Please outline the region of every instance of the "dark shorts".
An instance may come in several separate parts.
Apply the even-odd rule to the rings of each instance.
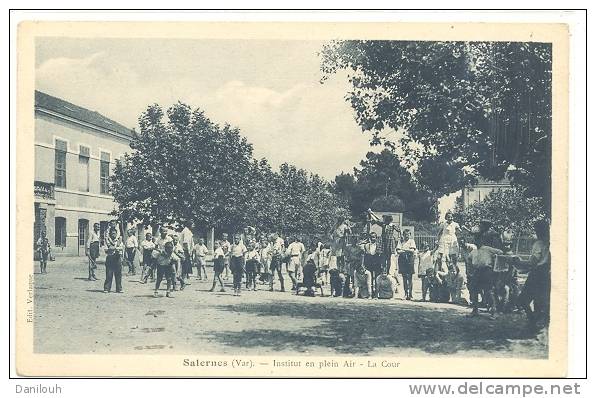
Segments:
[[[364,264],[366,269],[372,273],[373,273],[377,274],[381,272],[381,259],[379,255],[364,254]]]
[[[414,258],[413,253],[409,252],[404,252],[399,255],[398,260],[398,272],[401,274],[406,274],[410,275],[414,274]]]
[[[224,260],[223,258],[217,258],[215,259],[214,260],[214,272],[217,274],[221,274],[223,271],[225,267]]]
[[[246,262],[246,272],[249,273],[256,273],[259,266],[259,262],[255,260],[250,260]]]
[[[230,271],[233,273],[242,273],[244,268],[244,257],[231,257],[230,266]]]
[[[476,269],[468,278],[470,288],[476,291],[487,291],[494,288],[496,280],[496,276],[495,273],[491,267],[481,266]]]

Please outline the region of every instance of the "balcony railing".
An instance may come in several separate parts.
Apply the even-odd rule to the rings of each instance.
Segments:
[[[55,200],[55,194],[54,183],[50,183],[38,181],[34,181],[34,196],[37,198]]]

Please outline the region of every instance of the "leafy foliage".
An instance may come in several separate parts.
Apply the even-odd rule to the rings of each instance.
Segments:
[[[235,127],[215,125],[201,110],[193,110],[187,105],[178,102],[164,113],[159,105],[149,106],[139,119],[140,131],[131,143],[132,153],[125,155],[116,165],[112,181],[112,191],[124,219],[136,218],[148,223],[166,223],[190,221],[200,225],[235,231],[246,225],[255,226],[265,231],[302,232],[321,232],[329,229],[338,214],[342,213],[341,201],[330,192],[329,184],[316,175],[309,174],[304,170],[285,164],[281,166],[279,172],[274,171],[265,159],[253,159],[252,147]]]
[[[346,97],[355,111],[356,119],[364,131],[371,133],[371,143],[401,148],[408,167],[415,166],[417,179],[437,196],[454,192],[480,176],[490,180],[501,180],[507,172],[513,183],[525,187],[525,194],[544,198],[544,208],[550,211],[551,163],[552,132],[551,127],[551,73],[552,51],[549,43],[511,42],[426,42],[388,41],[334,41],[325,46],[321,54],[324,79],[339,70],[347,70],[352,88]]]
[[[360,167],[354,169],[354,175],[343,173],[335,177],[334,190],[339,196],[344,198],[349,202],[352,215],[356,218],[361,218],[368,208],[380,211],[403,211],[405,216],[412,220],[429,221],[435,221],[437,212],[437,200],[428,191],[418,187],[410,172],[402,166],[400,157],[393,150],[385,149],[379,153],[369,152],[364,160],[360,161]]]
[[[469,227],[477,227],[481,219],[488,219],[492,221],[495,229],[500,233],[507,231],[512,232],[514,237],[518,237],[529,236],[533,231],[533,225],[537,220],[545,217],[540,199],[533,197],[528,197],[526,193],[519,189],[500,189],[492,192],[482,201],[471,204],[463,211],[461,201],[457,203],[454,218],[460,223]]]

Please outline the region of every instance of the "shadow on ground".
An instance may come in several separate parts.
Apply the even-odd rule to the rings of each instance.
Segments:
[[[518,314],[502,315],[498,320],[491,320],[486,317],[468,318],[461,309],[444,307],[438,308],[430,308],[423,305],[404,306],[360,304],[350,299],[350,302],[333,304],[285,302],[276,302],[272,304],[243,304],[219,306],[218,309],[235,313],[246,313],[255,316],[279,317],[280,324],[289,318],[301,318],[320,321],[320,326],[310,328],[301,328],[294,331],[283,330],[251,329],[235,332],[226,331],[214,332],[213,336],[225,345],[246,348],[256,348],[261,347],[275,351],[290,351],[305,352],[323,347],[339,353],[366,355],[377,349],[390,348],[416,349],[427,353],[448,355],[476,349],[496,354],[510,350],[512,341],[529,339],[535,340],[526,332],[524,318]]]

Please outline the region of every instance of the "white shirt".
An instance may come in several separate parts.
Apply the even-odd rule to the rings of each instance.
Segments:
[[[420,253],[419,258],[418,270],[418,274],[421,275],[425,274],[427,269],[429,268],[433,268],[434,270],[434,259],[432,253],[433,252],[429,250],[424,252]]]
[[[128,236],[126,240],[126,248],[136,248],[138,245],[138,241],[135,235],[131,235],[133,236]]]
[[[287,251],[287,253],[292,256],[296,256],[301,255],[304,251],[304,245],[300,242],[293,242],[288,246]]]
[[[155,249],[156,245],[152,240],[144,240],[143,242],[142,240],[141,247],[145,250],[151,250]]]
[[[459,224],[454,221],[453,221],[449,223],[446,222],[441,225],[442,229],[441,238],[440,238],[442,242],[449,243],[456,242],[457,240],[456,234],[456,230],[459,229]]]
[[[194,250],[197,256],[200,257],[205,257],[208,253],[208,248],[203,244],[197,244],[194,246]]]
[[[180,235],[180,241],[182,245],[187,244],[189,248],[193,247],[194,244],[193,239],[193,234],[190,230],[189,228],[185,227],[182,231]]]
[[[225,255],[223,249],[220,247],[219,247],[215,249],[214,253],[214,257],[217,258],[224,257]]]

